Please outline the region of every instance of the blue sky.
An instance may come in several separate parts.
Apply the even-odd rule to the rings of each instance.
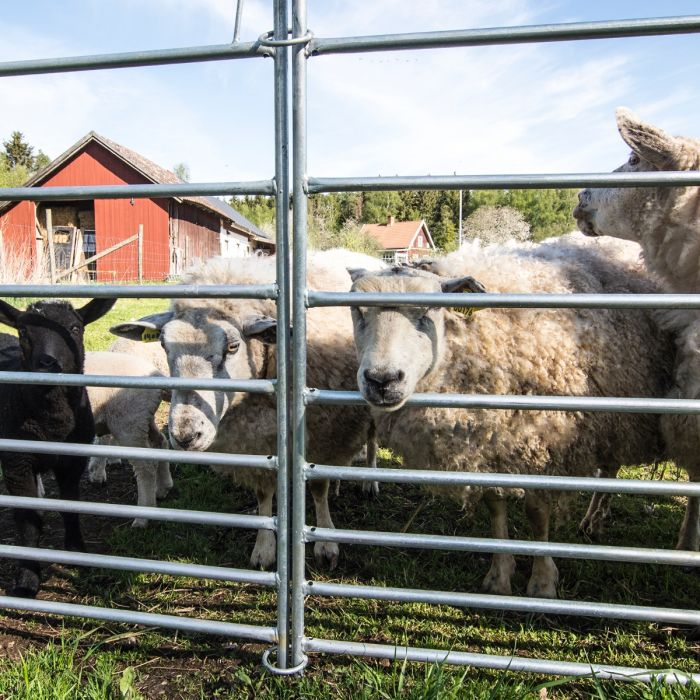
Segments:
[[[309,61],[309,174],[322,176],[393,175],[609,171],[626,158],[626,149],[614,127],[614,107],[623,105],[674,133],[700,137],[700,35],[677,36],[321,57]],[[54,158],[91,129],[128,146],[166,167],[185,161],[194,181],[263,179],[273,175],[272,62],[266,58],[240,61],[1,79],[0,139],[19,129],[30,142]],[[40,0],[28,0],[3,7],[3,41],[0,45],[0,61],[229,42],[233,33],[235,0]],[[371,0],[309,0],[309,25],[318,36],[332,36],[691,14],[700,11],[698,0],[637,1],[491,0]],[[245,0],[241,39],[250,40],[272,27],[270,0]]]

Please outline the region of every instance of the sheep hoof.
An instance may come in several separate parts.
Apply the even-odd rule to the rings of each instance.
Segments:
[[[272,554],[259,551],[255,547],[250,560],[251,568],[261,570],[269,570],[273,568],[276,562],[276,555],[273,550]]]
[[[326,568],[331,571],[337,567],[339,556],[339,549],[337,544],[332,542],[317,542],[314,547],[314,555],[317,566]]]
[[[556,581],[535,581],[531,578],[527,587],[527,594],[529,597],[540,598],[556,599],[557,597]]]
[[[511,585],[511,578],[515,571],[516,566],[514,556],[505,554],[507,555],[494,555],[491,566],[482,583],[481,588],[484,592],[497,595],[511,595],[512,590]]]
[[[91,483],[102,484],[106,483],[107,479],[106,469],[104,463],[100,465],[93,467],[91,462],[88,468],[88,478]]]
[[[135,518],[132,523],[131,526],[133,528],[142,528],[140,529],[146,528],[148,524],[148,520],[143,518]]]
[[[379,495],[380,490],[379,486],[379,482],[375,481],[371,482],[363,482],[362,489],[364,494],[371,497],[375,497]]]
[[[40,579],[38,573],[26,570],[22,570],[18,575],[16,580],[12,588],[9,593],[11,596],[25,598],[35,598],[40,588]]]

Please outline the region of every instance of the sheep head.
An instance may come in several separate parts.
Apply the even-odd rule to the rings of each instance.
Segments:
[[[397,306],[352,306],[354,333],[359,363],[357,378],[359,389],[366,401],[380,411],[397,411],[417,389],[420,383],[436,369],[444,352],[445,310],[440,307]],[[351,292],[421,293],[468,292],[484,292],[484,287],[471,277],[452,279],[441,278],[429,272],[403,267],[372,272],[361,270],[349,270],[353,281]]]
[[[225,313],[206,305],[189,305],[183,302],[175,305],[172,311],[145,317],[137,321],[119,324],[110,329],[115,335],[145,342],[160,342],[166,353],[171,376],[191,378],[251,379],[264,378],[275,368],[274,359],[265,347],[276,343],[276,319],[252,312],[249,307],[241,306],[241,313]],[[169,432],[171,443],[177,449],[201,451],[208,449],[214,441],[221,420],[230,408],[243,400],[244,395],[233,392],[202,390],[173,390],[170,403]]]
[[[663,228],[666,232],[678,224],[686,230],[700,227],[697,203],[700,191],[697,187],[676,188],[660,187],[641,188],[588,188],[579,192],[579,202],[572,213],[579,228],[585,235],[596,236],[607,235],[643,243],[652,235]],[[630,158],[613,172],[640,172],[696,170],[700,168],[700,142],[689,138],[672,136],[657,127],[643,121],[626,108],[619,108],[616,113],[618,132],[631,150]]]
[[[83,334],[85,325],[98,319],[110,310],[117,299],[109,298],[92,300],[88,304],[76,309],[69,302],[60,300],[41,300],[30,305],[23,312],[0,299],[0,321],[18,331],[23,368],[28,371],[59,373],[82,373],[84,358]]]

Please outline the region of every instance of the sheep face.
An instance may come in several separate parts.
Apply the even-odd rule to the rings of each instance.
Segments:
[[[676,225],[679,218],[691,216],[688,224],[697,226],[699,189],[695,187],[683,188],[602,188],[584,189],[579,194],[579,202],[573,211],[578,227],[584,234],[592,236],[609,236],[641,242],[647,233],[661,227]],[[620,107],[616,113],[618,129],[622,138],[632,150],[629,160],[613,172],[646,172],[699,169],[700,164],[700,142],[690,139],[670,136],[660,129],[642,121],[628,110]]]
[[[25,311],[21,311],[4,302],[0,302],[0,321],[16,329],[18,333],[23,368],[28,371],[52,373],[82,373],[84,360],[83,332],[85,324],[93,321],[105,314],[114,304],[117,299],[97,299],[80,308],[76,309],[68,302],[57,300],[43,300],[30,305]]]
[[[363,307],[352,307],[355,340],[359,362],[357,378],[359,389],[365,399],[377,409],[388,412],[400,409],[422,381],[436,368],[443,354],[444,342],[444,310],[440,308],[418,307]],[[360,270],[351,271],[353,292],[429,293],[468,291],[485,291],[472,277],[455,280],[442,279],[428,272],[406,268],[393,268],[373,273]]]
[[[252,379],[266,377],[269,368],[274,368],[274,359],[265,345],[275,344],[276,336],[276,320],[269,317],[247,313],[224,315],[208,307],[193,307],[183,306],[175,311],[143,318],[139,321],[118,325],[111,329],[114,334],[137,340],[159,340],[166,353],[171,376],[187,378]],[[177,449],[200,451],[208,449],[216,437],[220,421],[230,408],[243,400],[244,394],[232,392],[200,390],[174,390],[171,397],[169,419],[169,434],[172,445]]]

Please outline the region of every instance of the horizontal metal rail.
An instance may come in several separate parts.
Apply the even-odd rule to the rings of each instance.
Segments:
[[[693,33],[700,32],[700,15],[626,20],[616,20],[473,29],[334,38],[313,38],[306,49],[311,56],[347,53],[493,45],[632,37]]]
[[[700,171],[667,171],[669,172],[609,173],[531,174],[475,175],[360,177],[309,177],[306,183],[308,194],[354,191],[427,190],[492,189],[544,189],[586,187],[640,187],[663,186],[688,186],[700,184]]]
[[[656,680],[671,684],[677,683],[700,682],[700,674],[691,674],[673,670],[651,670],[595,663],[567,662],[516,656],[504,656],[447,650],[440,650],[358,642],[339,641],[326,639],[305,638],[303,644],[304,651],[388,659],[400,662],[404,660],[441,664],[445,663],[514,672],[524,672],[585,678],[590,677],[614,680],[648,682]]]
[[[273,179],[260,181],[216,183],[150,184],[134,185],[35,187],[0,188],[0,201],[58,201],[65,200],[147,198],[218,195],[273,195],[275,188]]]
[[[270,56],[274,50],[254,42],[163,49],[42,59],[0,62],[0,77],[109,69],[145,66],[165,65],[239,59]]]
[[[438,485],[532,489],[562,491],[578,491],[644,495],[700,497],[700,483],[692,482],[586,477],[572,477],[547,475],[483,473],[484,472],[449,472],[432,470],[354,467],[308,464],[305,473],[308,480],[375,481],[386,483],[396,483],[426,485]]]
[[[201,285],[197,284],[181,285],[91,285],[4,284],[0,286],[0,297],[22,298],[27,297],[86,298],[149,298],[180,299],[205,298],[277,299],[278,291],[277,284],[253,285]]]
[[[323,581],[308,581],[304,587],[304,595],[311,595],[411,603],[419,603],[534,614],[586,616],[596,618],[610,618],[640,621],[650,621],[669,624],[694,626],[700,624],[700,611],[632,605],[626,605],[583,601],[555,600],[551,599],[437,591],[322,582]]]
[[[235,582],[272,587],[276,586],[276,575],[272,572],[267,572],[189,563],[184,563],[97,554],[5,545],[0,545],[0,558],[7,558],[68,565],[73,566],[86,566],[142,573],[150,573],[193,578]]]
[[[582,397],[527,395],[457,394],[453,393],[426,393],[413,393],[404,405],[408,407],[420,407],[516,410],[609,412],[630,413],[673,414],[700,414],[700,400],[688,399],[628,398],[622,397]],[[360,392],[328,390],[309,388],[305,398],[307,405],[361,406],[367,403]]]
[[[34,454],[91,456],[163,461],[175,461],[191,464],[195,464],[275,470],[277,466],[277,458],[271,455],[254,455],[208,452],[115,446],[26,440],[0,439],[0,452],[22,452]]]
[[[543,556],[637,563],[664,564],[679,566],[700,566],[700,553],[696,552],[632,547],[592,545],[484,538],[366,531],[311,527],[306,527],[304,531],[306,542],[331,541],[344,544],[399,547],[485,553],[506,553],[531,556]]]
[[[0,507],[24,508],[95,515],[106,517],[131,518],[142,518],[155,521],[174,522],[232,528],[276,530],[276,521],[274,517],[254,515],[153,507],[82,501],[4,495],[0,495]]]
[[[456,293],[416,293],[347,292],[308,291],[308,307],[346,306],[385,307],[420,306],[431,307],[516,308],[534,308],[647,309],[700,309],[700,294],[676,294],[654,293],[646,294],[550,293],[545,294],[487,293],[472,294]]]
[[[59,386],[84,386],[147,389],[203,390],[216,391],[241,392],[255,394],[274,395],[276,386],[276,380],[258,379],[189,378],[179,377],[72,374],[33,372],[14,372],[0,371],[0,384],[25,384]]]
[[[58,602],[5,596],[0,596],[0,608],[22,611],[94,619],[118,623],[142,625],[148,627],[172,629],[190,633],[198,633],[246,639],[256,641],[277,642],[277,633],[275,628],[243,624],[159,614]]]

